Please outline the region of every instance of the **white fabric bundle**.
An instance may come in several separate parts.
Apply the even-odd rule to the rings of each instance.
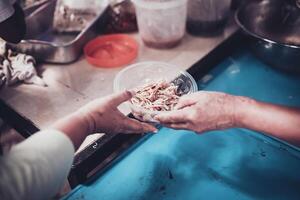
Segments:
[[[33,84],[41,86],[46,86],[45,82],[38,76],[35,68],[35,64],[36,64],[35,60],[32,56],[21,53],[17,53],[7,49],[6,47],[6,43],[5,41],[1,39],[0,42],[0,88],[5,85],[8,86],[12,85],[18,82],[21,82],[29,84]]]

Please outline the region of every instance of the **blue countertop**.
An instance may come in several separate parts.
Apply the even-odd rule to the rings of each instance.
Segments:
[[[64,199],[73,200],[147,200],[164,199],[169,200],[232,199],[244,200],[253,199],[300,199],[300,150],[273,138],[246,129],[232,129],[221,131],[214,131],[199,135],[189,131],[161,128],[158,134],[146,136],[121,156],[105,170],[100,172],[87,183],[77,187]],[[274,70],[263,64],[247,51],[241,50],[218,65],[214,69],[198,82],[200,89],[226,92],[231,94],[248,96],[259,100],[273,103],[300,107],[300,78],[292,75],[288,75]]]

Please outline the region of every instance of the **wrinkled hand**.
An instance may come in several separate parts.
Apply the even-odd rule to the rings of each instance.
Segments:
[[[153,132],[157,131],[156,128],[146,123],[140,122],[134,119],[132,119],[124,115],[119,111],[117,107],[122,103],[128,100],[132,97],[132,93],[128,91],[115,94],[99,99],[97,99],[89,103],[77,111],[79,115],[83,117],[84,121],[88,124],[89,129],[89,133],[103,132],[108,133],[136,133]]]
[[[178,129],[185,129],[192,130],[199,133],[206,131],[229,128],[235,126],[235,100],[240,97],[229,95],[224,93],[214,92],[207,92],[202,91],[195,93],[181,97],[174,111],[167,112],[160,114],[155,117],[161,124],[171,128]]]

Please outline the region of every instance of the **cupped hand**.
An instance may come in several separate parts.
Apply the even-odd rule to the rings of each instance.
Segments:
[[[155,119],[159,121],[163,125],[171,128],[178,129],[185,129],[192,130],[199,133],[212,130],[223,129],[229,128],[235,126],[235,100],[239,97],[217,92],[207,92],[202,91],[188,95],[182,96],[179,100],[178,104],[176,105],[175,110],[163,113],[156,116]]]
[[[84,121],[88,124],[90,134],[91,133],[101,132],[110,133],[139,133],[152,132],[156,132],[157,130],[156,128],[146,123],[141,122],[126,116],[119,111],[117,107],[122,103],[132,98],[132,93],[128,91],[125,91],[120,93],[114,94],[103,98],[97,99],[89,103],[77,111],[78,114],[83,117]]]

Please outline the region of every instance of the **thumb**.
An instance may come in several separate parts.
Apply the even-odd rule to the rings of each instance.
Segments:
[[[107,97],[107,99],[110,105],[115,106],[117,106],[124,102],[125,102],[131,99],[133,95],[133,92],[126,90],[125,91],[114,94]]]

